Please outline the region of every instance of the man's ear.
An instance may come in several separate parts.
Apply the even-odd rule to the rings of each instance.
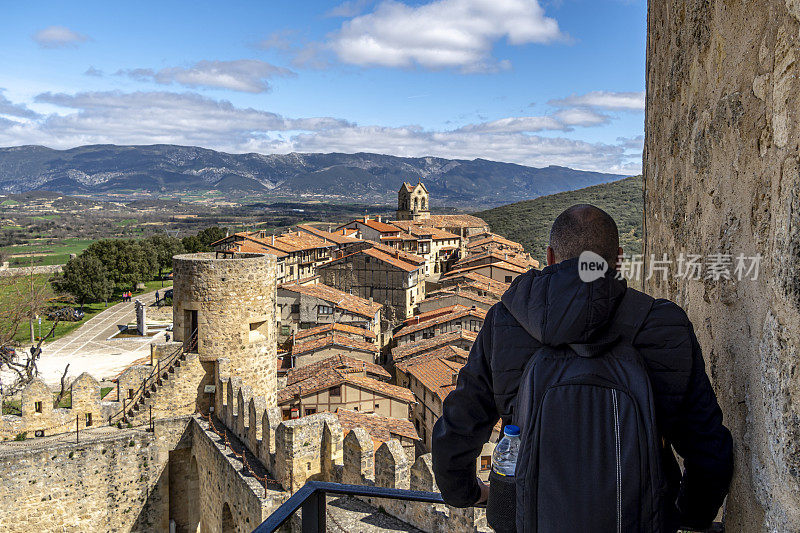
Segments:
[[[548,246],[547,249],[546,254],[546,258],[548,266],[556,264],[555,255],[555,254],[551,246]]]

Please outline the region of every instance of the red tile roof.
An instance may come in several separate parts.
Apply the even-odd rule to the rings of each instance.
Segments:
[[[407,373],[409,368],[429,359],[445,359],[464,364],[469,355],[468,351],[460,348],[448,345],[420,353],[412,357],[407,358],[396,364],[396,368],[400,371]]]
[[[410,420],[391,417],[386,417],[373,413],[366,413],[339,408],[335,411],[345,434],[349,431],[358,427],[364,428],[374,440],[381,442],[385,442],[398,436],[417,441],[421,440],[417,433],[413,423]]]
[[[317,237],[326,239],[340,245],[356,243],[360,242],[362,240],[336,232],[337,233],[330,232],[320,229],[308,224],[300,224],[296,227],[302,231],[308,232]]]
[[[446,333],[429,339],[425,339],[395,347],[392,351],[392,358],[396,361],[402,361],[408,358],[427,351],[436,349],[441,346],[453,344],[459,342],[467,343],[471,346],[477,338],[477,333],[462,329],[460,330]]]
[[[378,336],[373,332],[367,329],[346,324],[332,323],[322,325],[305,330],[296,333],[294,339],[297,341],[305,338],[337,332],[365,337],[375,340]]]
[[[409,389],[390,384],[371,378],[349,373],[345,370],[338,370],[334,368],[327,368],[319,370],[316,374],[304,380],[285,387],[278,392],[277,398],[279,405],[289,402],[299,395],[302,397],[333,387],[347,384],[364,389],[404,402],[411,403],[415,402],[414,396]]]
[[[406,372],[415,378],[427,389],[439,397],[443,401],[451,391],[455,389],[454,378],[465,364],[439,358],[421,358],[418,362],[409,364],[407,367]]]
[[[381,304],[347,293],[321,283],[305,285],[301,285],[297,283],[286,283],[279,286],[279,289],[318,298],[329,302],[333,304],[337,307],[356,315],[363,316],[369,319],[373,319],[376,313],[382,308]]]
[[[437,325],[442,324],[468,316],[474,317],[483,320],[486,315],[487,310],[480,308],[466,308],[462,306],[453,306],[460,308],[450,313],[439,315],[434,318],[416,323],[410,323],[404,326],[393,335],[396,339]]]
[[[354,339],[348,336],[336,333],[330,335],[317,338],[300,343],[295,343],[291,350],[294,357],[328,348],[333,346],[340,347],[347,350],[354,350],[374,354],[378,352],[376,344]]]
[[[329,369],[341,370],[348,371],[352,370],[361,371],[378,376],[382,378],[390,379],[392,375],[382,367],[374,363],[365,362],[342,354],[338,354],[320,361],[301,367],[296,367],[290,370],[287,375],[287,385],[291,385],[296,383],[301,382]]]

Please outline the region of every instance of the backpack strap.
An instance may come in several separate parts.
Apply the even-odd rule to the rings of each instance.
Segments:
[[[649,295],[635,289],[628,287],[622,300],[619,305],[614,318],[611,330],[623,337],[626,341],[632,344],[645,321],[654,303],[655,299]]]

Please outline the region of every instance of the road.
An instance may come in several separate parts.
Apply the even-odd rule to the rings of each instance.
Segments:
[[[59,383],[66,364],[70,365],[68,374],[72,379],[87,371],[99,380],[112,378],[133,361],[149,354],[149,345],[155,340],[163,337],[163,333],[150,337],[111,338],[120,331],[120,326],[135,322],[135,302],[122,302],[114,305],[92,317],[81,326],[67,335],[43,346],[42,355],[38,364],[39,373],[48,385],[55,386]],[[155,301],[155,291],[135,297],[149,305]]]

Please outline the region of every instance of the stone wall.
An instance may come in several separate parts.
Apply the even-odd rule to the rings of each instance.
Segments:
[[[704,351],[707,367],[735,441],[736,471],[725,514],[726,531],[800,531],[800,384],[797,374],[800,322],[800,224],[800,126],[797,105],[800,88],[798,77],[800,0],[711,1],[707,0],[650,0],[648,20],[646,140],[644,159],[645,195],[645,254],[669,254],[674,260],[681,254],[731,254],[734,258],[739,254],[763,256],[758,279],[724,281],[652,278],[647,286],[655,295],[669,297],[686,308]]]
[[[191,334],[193,315],[197,328],[197,348],[201,361],[212,362],[223,357],[230,360],[233,374],[247,378],[249,385],[274,405],[276,394],[277,358],[276,315],[276,260],[274,256],[258,254],[240,254],[233,258],[216,258],[214,253],[178,255],[173,258],[174,285],[173,290],[173,318],[175,341],[185,341]]]

